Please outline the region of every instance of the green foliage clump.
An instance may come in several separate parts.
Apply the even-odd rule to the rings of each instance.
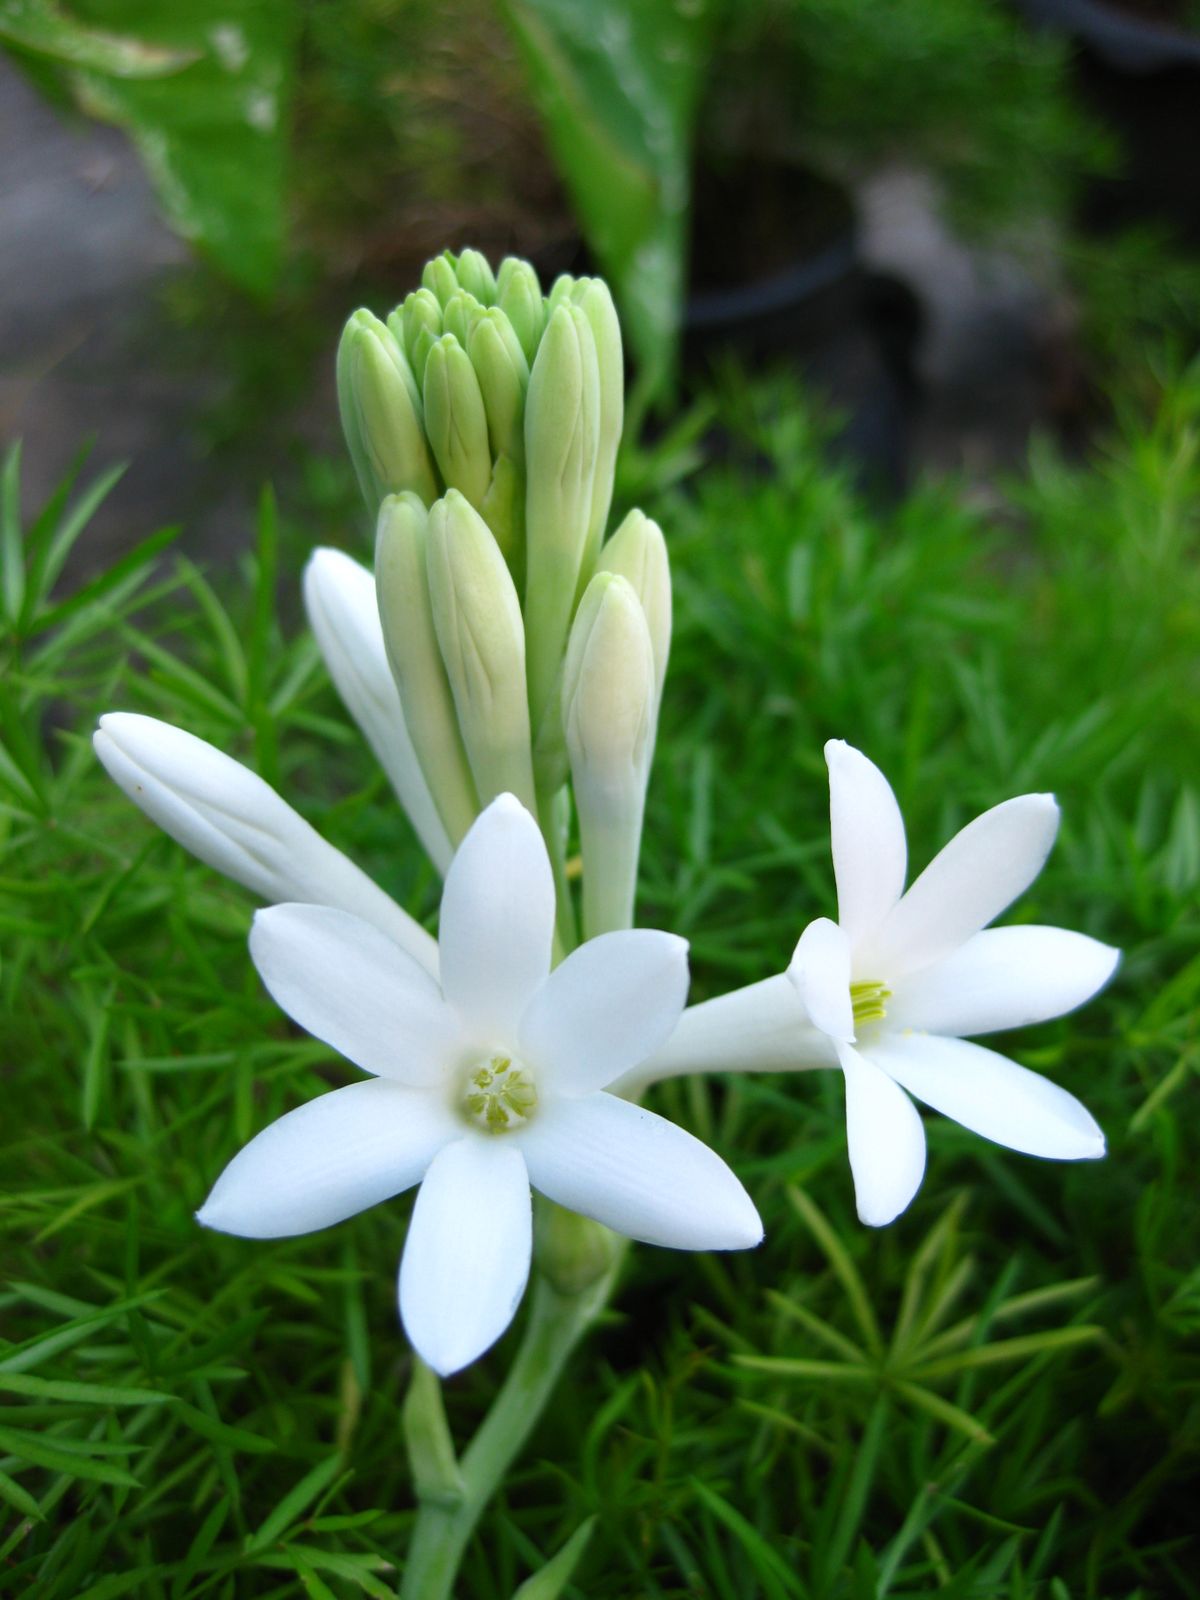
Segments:
[[[522,1578],[592,1513],[597,1520],[571,1596],[807,1600],[941,1592],[951,1596],[1198,1594],[1187,1478],[1200,1452],[1195,1114],[1200,932],[1200,564],[1200,373],[1189,371],[1084,468],[1042,453],[986,513],[950,485],[927,485],[892,510],[873,509],[825,457],[826,430],[791,388],[749,389],[724,403],[730,459],[647,506],[669,532],[677,601],[675,646],[647,827],[641,921],[691,938],[695,999],[781,968],[804,922],[833,908],[821,740],[851,737],[893,778],[918,864],[974,812],[1023,789],[1054,787],[1065,809],[1063,839],[1015,916],[1086,930],[1126,948],[1113,988],[1079,1015],[1012,1039],[1014,1054],[1084,1097],[1109,1134],[1109,1160],[1070,1167],[1016,1157],[931,1118],[929,1175],[913,1210],[880,1234],[855,1223],[836,1074],[663,1083],[655,1096],[736,1165],[764,1213],[766,1244],[743,1257],[693,1257],[635,1247],[610,1317],[574,1362],[505,1496],[487,1513],[462,1574],[463,1597],[509,1600]],[[177,721],[255,767],[412,910],[432,918],[437,882],[324,680],[312,642],[277,622],[309,548],[306,534],[264,500],[257,539],[233,582],[162,560],[163,535],[75,589],[61,575],[103,481],[21,527],[13,460],[1,494],[0,799],[5,1230],[9,1280],[0,1300],[0,1572],[10,1591],[58,1600],[393,1594],[412,1512],[398,1425],[411,1360],[394,1311],[405,1203],[380,1207],[327,1234],[261,1245],[201,1232],[191,1215],[231,1153],[280,1112],[346,1079],[345,1064],[291,1029],[258,985],[245,952],[249,900],[154,831],[97,768],[87,738],[99,711],[139,709]],[[465,1436],[490,1397],[508,1346],[446,1388],[452,1430]]]

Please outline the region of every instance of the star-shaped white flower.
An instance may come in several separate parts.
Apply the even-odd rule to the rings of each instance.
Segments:
[[[862,754],[842,741],[830,741],[825,751],[830,773],[832,847],[839,905],[839,923],[820,918],[804,930],[788,971],[813,1025],[828,1037],[845,1077],[849,1152],[859,1214],[868,1225],[885,1225],[907,1207],[920,1184],[925,1165],[924,1125],[908,1094],[992,1141],[1029,1154],[1064,1160],[1099,1158],[1106,1149],[1101,1129],[1080,1101],[1039,1075],[963,1037],[1033,1024],[1069,1012],[1091,997],[1113,975],[1119,952],[1079,933],[1042,926],[987,927],[1037,876],[1055,839],[1060,814],[1052,795],[1021,795],[980,815],[947,844],[905,893],[906,836],[898,803],[884,775]]]
[[[688,983],[686,941],[651,929],[614,932],[587,942],[550,971],[556,897],[547,853],[537,825],[519,802],[507,794],[494,801],[472,827],[449,866],[441,905],[438,979],[376,927],[345,910],[309,904],[278,904],[258,913],[250,937],[251,955],[271,995],[296,1022],[373,1076],[294,1109],[264,1130],[225,1169],[198,1217],[210,1227],[252,1238],[283,1237],[325,1227],[420,1184],[401,1264],[399,1294],[403,1323],[420,1356],[443,1375],[469,1364],[505,1331],[522,1296],[531,1262],[531,1184],[553,1201],[644,1242],[685,1249],[735,1249],[759,1243],[763,1226],[739,1179],[713,1151],[665,1119],[603,1091],[666,1041],[683,1009]]]

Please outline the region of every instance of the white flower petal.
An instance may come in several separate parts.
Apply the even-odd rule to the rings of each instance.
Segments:
[[[435,1097],[376,1078],[334,1090],[282,1116],[252,1139],[227,1165],[197,1217],[205,1226],[250,1239],[288,1237],[327,1227],[400,1193],[419,1182],[438,1149],[460,1131],[450,1112]]]
[[[896,1083],[854,1047],[843,1043],[838,1050],[845,1081],[848,1145],[859,1219],[869,1226],[885,1226],[907,1208],[919,1188],[925,1169],[925,1136],[920,1114]]]
[[[379,616],[374,579],[370,571],[342,551],[324,547],[314,551],[303,573],[303,594],[309,621],[337,691],[384,769],[427,853],[443,875],[447,869],[453,850],[425,780],[406,725],[399,693],[388,662]]]
[[[610,1086],[612,1092],[634,1099],[647,1085],[663,1079],[701,1072],[799,1071],[838,1065],[834,1047],[827,1035],[814,1028],[794,984],[782,973],[688,1008],[663,1048]]]
[[[464,837],[447,874],[441,905],[439,946],[442,986],[446,999],[474,1029],[505,1043],[515,1038],[518,1022],[529,1001],[549,974],[555,915],[555,891],[547,851],[535,820],[513,795],[501,795],[488,806]]]
[[[1112,977],[1121,952],[1082,934],[1057,928],[1027,925],[981,931],[941,961],[900,979],[887,1006],[888,1031],[912,1030],[963,1036],[985,1033],[1037,1023],[1070,1012],[1094,995]]]
[[[400,1269],[399,1296],[403,1324],[417,1353],[439,1374],[446,1376],[471,1363],[499,1338],[512,1320],[527,1282],[531,1257],[531,1201],[527,1172],[520,1149],[506,1136],[467,1136],[444,1147],[432,1162],[418,1194]]]
[[[199,858],[269,902],[300,901],[338,907],[373,923],[432,972],[437,972],[437,946],[431,937],[356,866],[319,836],[266,782],[236,761],[186,731],[145,715],[118,712],[103,715],[93,741],[98,757],[121,788],[160,827]]]
[[[874,935],[856,950],[855,976],[888,981],[942,959],[995,918],[1031,884],[1040,871],[1053,844],[1059,821],[1059,809],[1052,795],[1036,794],[1016,797],[983,813],[958,833],[928,865]]]
[[[686,941],[668,933],[649,930],[625,930],[600,935],[577,948],[552,973],[530,1002],[521,1020],[518,1039],[520,1054],[557,1092],[583,1094],[605,1087],[640,1063],[665,1043],[682,1014],[689,981]]]
[[[756,1209],[737,1177],[716,1153],[667,1119],[600,1091],[579,1099],[552,1101],[512,1137],[520,1141],[534,1187],[563,1206],[598,1221],[631,1238],[672,1248],[695,1250],[741,1249],[760,1243],[763,1231]]]
[[[922,1102],[989,1140],[1030,1155],[1066,1160],[1099,1158],[1106,1152],[1103,1133],[1087,1109],[1073,1096],[1045,1078],[978,1044],[929,1034],[882,1034],[869,1048],[870,1059]]]
[[[373,926],[344,912],[321,906],[284,904],[257,912],[250,935],[250,954],[271,996],[296,1023],[368,1072],[418,1086],[436,1083],[462,1042],[460,1025],[429,974]]]
[[[809,924],[800,937],[786,974],[794,984],[812,1023],[835,1041],[849,1042],[854,1040],[854,1020],[850,990],[851,962],[850,942],[844,930],[828,919],[820,918]]]
[[[853,945],[876,929],[895,905],[903,892],[906,870],[906,839],[902,816],[894,794],[882,772],[863,753],[841,740],[831,740],[824,746],[830,781],[831,838],[839,908],[839,923]]]

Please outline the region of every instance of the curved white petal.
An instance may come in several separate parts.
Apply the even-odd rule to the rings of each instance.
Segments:
[[[520,1024],[518,1042],[521,1055],[556,1091],[578,1095],[601,1089],[642,1062],[666,1042],[682,1014],[689,981],[686,940],[654,930],[625,930],[600,935],[577,948],[555,969],[527,1007]]]
[[[527,1282],[531,1257],[531,1201],[527,1172],[520,1149],[506,1136],[469,1135],[444,1147],[432,1162],[418,1194],[403,1255],[399,1281],[400,1312],[408,1336],[420,1356],[439,1374],[446,1376],[471,1363],[497,1340],[510,1324]]]
[[[807,926],[797,944],[786,974],[794,984],[812,1023],[835,1041],[848,1042],[854,1040],[854,1021],[850,988],[851,966],[851,948],[846,933],[828,918],[818,918]]]
[[[920,1114],[897,1084],[854,1047],[843,1043],[838,1050],[845,1081],[848,1146],[859,1220],[873,1227],[886,1225],[907,1208],[919,1188],[925,1169],[925,1136]]]
[[[433,1096],[376,1078],[334,1090],[282,1116],[252,1139],[226,1166],[197,1217],[203,1225],[250,1239],[287,1237],[327,1227],[400,1193],[420,1181],[438,1149],[461,1130],[449,1111]]]
[[[905,831],[902,816],[893,792],[882,772],[862,753],[842,740],[829,740],[824,751],[829,771],[832,854],[838,893],[839,923],[853,944],[872,933],[894,907],[903,892],[907,860]]]
[[[1105,1154],[1104,1134],[1081,1102],[1049,1080],[978,1044],[929,1034],[883,1034],[869,1046],[870,1059],[924,1103],[985,1138],[1026,1154],[1063,1160],[1099,1158]]]
[[[399,692],[388,662],[379,615],[374,578],[369,570],[343,552],[323,546],[312,553],[303,575],[303,595],[308,618],[335,687],[387,775],[424,848],[441,873],[447,871],[453,848],[432,798],[406,726]]]
[[[536,821],[514,796],[505,794],[493,801],[473,824],[456,853],[448,873],[441,903],[439,943],[442,986],[446,999],[475,1030],[505,1044],[514,1040],[524,1008],[549,974],[555,917],[555,892],[548,855]]]
[[[855,976],[888,981],[942,959],[998,916],[1037,877],[1053,844],[1059,821],[1059,809],[1052,795],[1024,795],[998,805],[973,820],[950,841],[920,875],[874,935],[856,950]]]
[[[534,1187],[558,1203],[634,1239],[671,1248],[695,1250],[741,1249],[758,1244],[764,1231],[754,1206],[736,1175],[716,1153],[667,1119],[600,1091],[579,1099],[551,1101],[513,1137],[520,1141]]]
[[[625,1097],[634,1099],[647,1085],[663,1079],[700,1072],[798,1071],[838,1065],[835,1050],[828,1036],[814,1028],[796,988],[786,975],[780,974],[688,1008],[662,1049],[608,1087]]]
[[[160,827],[199,858],[269,902],[300,901],[337,907],[373,923],[432,972],[437,972],[437,946],[430,936],[356,866],[319,836],[264,780],[208,743],[172,725],[144,715],[118,712],[103,715],[93,741],[97,756],[120,787]]]
[[[461,1026],[428,973],[371,925],[344,912],[321,906],[284,904],[257,912],[249,939],[251,956],[271,996],[296,1023],[368,1072],[417,1086],[436,1084],[462,1043]]]
[[[888,1030],[911,1030],[965,1036],[1029,1025],[1068,1013],[1092,997],[1113,975],[1121,952],[1083,934],[1056,928],[1027,925],[981,931],[940,962],[899,979],[887,1007]]]

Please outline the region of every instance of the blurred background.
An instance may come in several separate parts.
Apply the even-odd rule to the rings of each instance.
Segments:
[[[23,499],[41,505],[85,437],[95,437],[93,464],[136,463],[97,515],[81,557],[99,563],[158,523],[183,521],[183,549],[209,559],[233,552],[264,477],[321,532],[354,503],[338,468],[332,356],[343,316],[362,302],[383,313],[417,283],[423,260],[445,246],[529,256],[543,274],[597,269],[614,285],[627,333],[635,412],[652,437],[702,392],[709,369],[790,366],[832,402],[845,422],[838,446],[873,493],[897,496],[928,467],[962,473],[984,495],[995,470],[1018,464],[1037,430],[1077,452],[1114,406],[1114,389],[1154,381],[1147,368],[1191,353],[1200,323],[1200,6],[1193,0],[923,0],[883,7],[855,0],[134,0],[25,0],[0,11],[0,436],[25,438]]]

